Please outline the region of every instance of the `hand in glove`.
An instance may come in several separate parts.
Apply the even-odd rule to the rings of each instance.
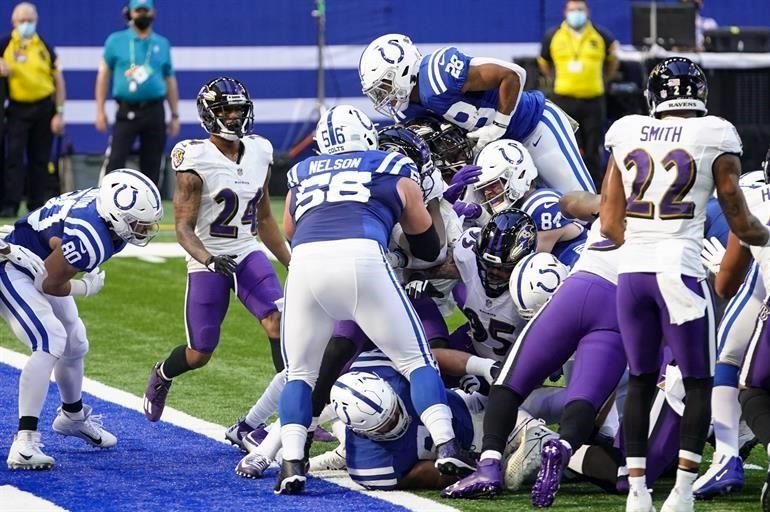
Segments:
[[[444,192],[443,195],[444,199],[451,203],[455,203],[461,196],[466,186],[478,182],[482,167],[474,165],[464,165],[452,178],[450,184]]]
[[[479,378],[474,375],[467,374],[460,378],[459,383],[459,387],[464,391],[469,394],[471,394],[479,390],[481,386],[481,382]]]
[[[453,204],[453,208],[458,217],[463,217],[466,219],[475,219],[479,218],[482,214],[482,209],[480,205],[473,203],[467,203],[462,201],[458,201]]]
[[[726,250],[719,239],[715,237],[704,239],[704,246],[701,255],[702,262],[707,269],[714,274],[718,274],[720,269],[721,262],[726,252]]]
[[[206,266],[210,272],[216,272],[228,277],[231,277],[237,268],[237,264],[234,255],[220,255],[218,256],[210,256],[206,262]]]
[[[467,138],[476,141],[476,145],[473,150],[478,154],[486,145],[503,137],[511,120],[512,115],[507,115],[497,112],[493,122],[467,134]]]
[[[70,282],[70,296],[91,296],[97,294],[103,287],[105,282],[106,273],[97,267],[91,271],[86,273],[79,279],[72,279]]]
[[[43,260],[31,251],[24,247],[13,244],[8,244],[8,252],[0,255],[5,259],[17,266],[27,270],[31,272],[36,283],[39,281],[41,283],[47,277],[47,272]]]
[[[405,287],[406,292],[409,297],[416,300],[425,297],[437,298],[444,297],[442,293],[436,289],[434,285],[429,280],[411,280]]]

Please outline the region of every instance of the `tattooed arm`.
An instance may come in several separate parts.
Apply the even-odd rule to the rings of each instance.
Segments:
[[[459,271],[455,263],[451,249],[448,249],[446,259],[442,264],[426,269],[422,269],[413,273],[408,280],[418,279],[460,279]]]
[[[767,227],[749,211],[738,181],[741,171],[741,164],[737,155],[726,153],[716,159],[713,166],[713,176],[719,202],[726,219],[731,230],[740,240],[747,244],[763,246],[767,244],[769,235]]]

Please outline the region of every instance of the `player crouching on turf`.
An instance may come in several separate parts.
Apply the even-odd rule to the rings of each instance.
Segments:
[[[282,297],[282,288],[274,268],[257,242],[257,235],[284,266],[288,267],[290,252],[271,212],[268,184],[273,157],[270,141],[256,135],[248,135],[252,121],[253,105],[243,84],[236,79],[221,77],[207,82],[198,93],[197,107],[202,126],[210,134],[208,139],[181,141],[172,152],[172,165],[176,172],[174,204],[177,239],[187,253],[188,272],[185,311],[187,343],[174,348],[166,359],[153,367],[144,396],[144,412],[149,421],[159,421],[173,378],[207,364],[220,340],[220,329],[228,308],[231,288],[252,315],[258,318],[270,342],[274,366],[279,373],[283,368],[279,344],[281,315],[276,304]]]
[[[52,198],[41,208],[18,220],[6,240],[27,250],[45,260],[44,272],[30,272],[30,267],[10,254],[10,262],[0,263],[0,313],[16,335],[32,352],[21,373],[19,388],[19,427],[7,459],[9,469],[47,469],[53,467],[54,459],[42,452],[41,436],[37,429],[48,388],[50,376],[54,371],[62,402],[52,427],[59,434],[78,437],[99,448],[110,448],[117,443],[116,437],[105,430],[89,406],[82,404],[83,362],[90,345],[73,296],[92,296],[103,288],[105,275],[98,266],[123,249],[127,243],[144,246],[155,236],[163,211],[159,192],[155,185],[141,173],[128,169],[118,169],[106,175],[100,187],[77,191]],[[78,272],[87,272],[79,279],[73,279]]]

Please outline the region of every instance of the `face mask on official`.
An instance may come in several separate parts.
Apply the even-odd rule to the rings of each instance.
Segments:
[[[23,38],[27,39],[31,38],[35,35],[36,31],[36,22],[26,21],[19,24],[17,28],[19,35]]]
[[[133,18],[133,22],[134,26],[140,30],[145,30],[150,27],[154,20],[154,17],[147,14],[141,14]]]
[[[566,18],[567,23],[571,28],[576,29],[580,29],[585,26],[588,18],[586,11],[581,9],[575,9],[567,11]]]

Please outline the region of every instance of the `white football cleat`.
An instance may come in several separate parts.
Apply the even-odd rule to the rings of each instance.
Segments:
[[[694,497],[691,491],[688,496],[683,494],[674,486],[661,508],[661,512],[690,512],[694,511]]]
[[[651,493],[646,488],[640,491],[632,489],[629,492],[626,504],[626,512],[657,512],[653,505]]]
[[[10,470],[30,470],[51,469],[55,462],[54,458],[47,455],[42,452],[41,436],[40,432],[28,430],[22,430],[17,433],[11,446],[7,460],[7,465]]]
[[[117,442],[116,436],[104,429],[101,420],[101,415],[92,415],[92,407],[84,404],[83,409],[84,418],[80,420],[71,418],[71,413],[64,411],[60,408],[57,411],[57,415],[52,424],[52,429],[60,435],[77,437],[83,439],[91,445],[98,448],[105,449],[111,448],[115,446]]]
[[[547,428],[542,420],[537,421],[528,423],[521,442],[517,449],[505,463],[504,476],[506,488],[513,491],[519,490],[525,484],[533,483],[540,468],[542,446],[549,439],[558,439],[558,435]]]
[[[344,470],[347,468],[346,464],[345,447],[341,445],[336,448],[316,456],[309,459],[309,471],[310,473],[322,471],[339,470]]]

